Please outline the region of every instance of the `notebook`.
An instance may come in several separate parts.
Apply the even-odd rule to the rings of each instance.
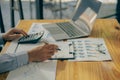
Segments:
[[[84,37],[90,35],[93,25],[95,21],[101,5],[101,2],[97,0],[78,0],[75,10],[75,12],[72,19],[69,21],[65,22],[57,23],[43,24],[43,27],[50,32],[54,39],[57,40],[69,39],[73,38]]]

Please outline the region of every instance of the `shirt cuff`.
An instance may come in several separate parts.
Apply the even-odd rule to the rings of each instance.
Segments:
[[[24,51],[16,53],[17,54],[16,59],[18,67],[22,66],[29,63],[28,60],[28,55],[27,51]]]

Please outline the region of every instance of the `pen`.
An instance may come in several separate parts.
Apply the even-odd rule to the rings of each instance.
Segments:
[[[62,49],[58,48],[55,50],[62,51],[60,50]]]
[[[49,44],[49,42],[44,40],[43,42],[46,44]],[[62,51],[60,50],[62,49],[58,48],[55,50]]]
[[[43,39],[43,43],[48,44],[49,44],[49,42],[44,40]]]
[[[105,54],[105,52],[101,50],[98,50],[100,53]]]

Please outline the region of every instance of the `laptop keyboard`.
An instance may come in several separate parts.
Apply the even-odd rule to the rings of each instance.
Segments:
[[[56,23],[57,25],[67,33],[69,37],[78,36],[79,36],[84,33],[81,32],[70,23],[68,22],[64,22],[62,23]]]

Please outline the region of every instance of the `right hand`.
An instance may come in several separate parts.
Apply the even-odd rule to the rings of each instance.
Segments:
[[[42,47],[40,46],[33,49],[29,51],[28,50],[29,62],[33,62],[38,61],[36,62],[41,61],[39,62],[44,61],[48,59],[51,58],[52,54],[53,56],[56,51],[57,53],[57,50],[55,50],[59,47],[53,44],[46,44]]]

